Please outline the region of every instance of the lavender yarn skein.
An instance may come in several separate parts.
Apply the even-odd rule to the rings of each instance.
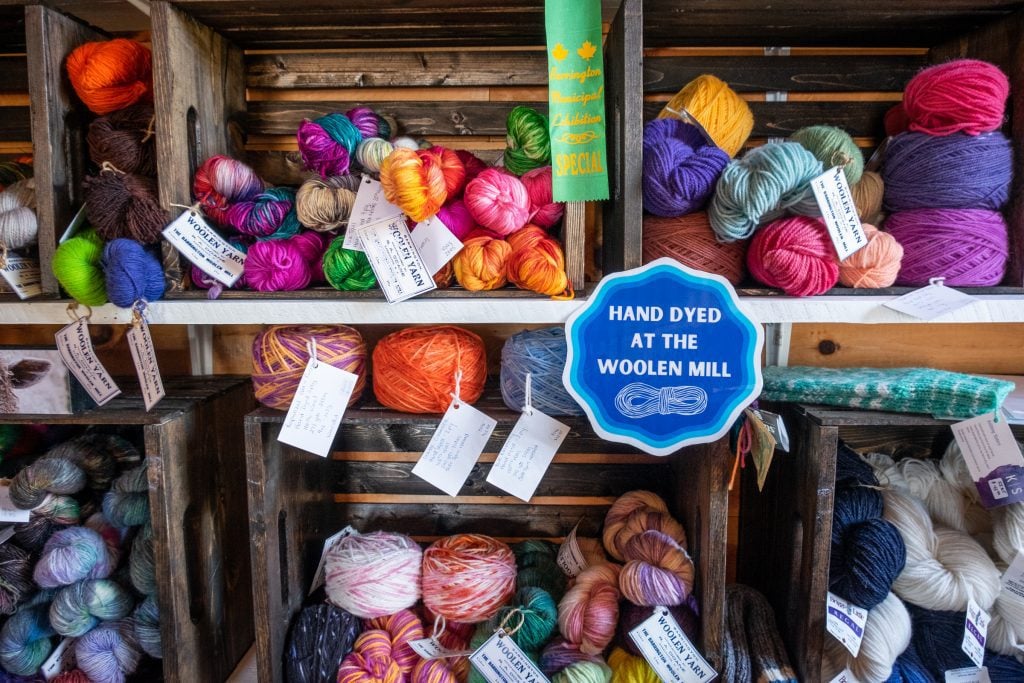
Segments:
[[[128,675],[136,670],[142,653],[131,625],[127,620],[103,624],[82,636],[76,641],[75,652],[78,665],[82,672],[86,674],[93,683],[124,683]]]
[[[999,285],[1004,276],[1009,255],[1008,232],[1005,220],[1000,212],[980,209],[917,209],[890,214],[883,227],[904,247],[904,256],[896,284],[903,286],[921,286],[929,284],[929,278],[944,277],[946,285],[967,287]]]
[[[72,584],[85,579],[96,578],[107,578],[113,569],[106,543],[99,533],[89,528],[74,526],[57,531],[47,542],[33,572],[33,578],[38,585],[45,588],[53,588]]]
[[[643,143],[643,207],[651,214],[667,217],[681,216],[702,209],[710,198],[718,178],[730,159],[728,154],[705,139],[697,127],[676,119],[666,118],[651,121],[645,125]]]
[[[884,205],[888,212],[927,208],[1001,209],[1008,201],[1012,176],[1013,150],[1010,142],[1000,131],[974,136],[961,133],[939,137],[918,133],[904,133],[893,137],[887,148],[883,170],[884,187]]]

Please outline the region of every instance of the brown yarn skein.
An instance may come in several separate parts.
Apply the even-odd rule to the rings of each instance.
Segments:
[[[881,175],[875,172],[865,172],[857,183],[851,187],[852,197],[860,219],[864,223],[877,224],[882,210],[884,190],[884,183]]]
[[[90,124],[87,139],[90,157],[97,165],[108,163],[125,172],[148,176],[156,176],[155,143],[155,119],[154,110],[151,105],[136,105],[96,119]]]
[[[661,257],[670,257],[696,270],[720,275],[736,286],[743,281],[746,271],[745,265],[746,241],[723,243],[717,240],[705,212],[699,212],[677,217],[660,217],[646,214],[643,219],[642,257],[645,264]]]
[[[87,177],[85,181],[85,207],[87,218],[102,238],[109,240],[123,237],[132,239],[145,244],[157,242],[169,221],[166,212],[159,206],[156,179],[133,174],[106,169],[98,175]]]
[[[351,176],[339,176],[326,178],[310,178],[301,185],[296,194],[295,206],[298,219],[301,225],[315,231],[326,232],[346,225],[355,200],[358,181]]]

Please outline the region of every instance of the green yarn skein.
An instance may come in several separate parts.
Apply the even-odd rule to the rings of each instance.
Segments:
[[[560,601],[566,590],[566,577],[557,563],[558,546],[548,541],[532,539],[528,539],[512,546],[516,558],[517,568],[516,586],[518,590],[525,587],[536,587],[545,590],[556,603]]]
[[[552,683],[608,683],[612,680],[613,672],[611,668],[602,662],[579,661],[570,665],[552,677]]]
[[[67,293],[79,303],[90,306],[104,305],[108,300],[104,274],[100,265],[104,242],[91,228],[72,238],[57,247],[53,257],[52,268],[54,275]]]
[[[826,170],[838,166],[843,166],[848,183],[851,187],[861,180],[864,170],[864,158],[862,152],[853,139],[847,132],[837,127],[824,125],[816,125],[799,129],[790,137],[791,141],[798,142],[821,162]]]
[[[504,167],[513,174],[520,176],[533,169],[548,165],[551,159],[551,151],[548,118],[534,109],[521,105],[514,108],[507,117],[506,126],[507,131],[506,140],[507,147],[504,152]]]
[[[329,284],[336,289],[344,291],[359,291],[368,290],[376,286],[377,282],[368,260],[364,252],[350,250],[343,247],[343,237],[339,236],[332,241],[323,257],[323,269],[325,277]]]

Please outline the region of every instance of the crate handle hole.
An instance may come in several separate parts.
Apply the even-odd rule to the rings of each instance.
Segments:
[[[205,592],[203,587],[206,583],[201,575],[202,571],[201,566],[204,545],[202,535],[202,517],[201,510],[193,503],[188,505],[183,515],[183,528],[187,537],[186,568],[189,611],[190,620],[196,625],[203,619],[205,612]]]
[[[287,514],[285,510],[280,510],[278,517],[278,541],[279,563],[280,570],[279,575],[281,598],[281,605],[288,605],[289,601],[288,563],[287,540]]]
[[[202,140],[202,133],[198,119],[198,115],[194,106],[190,106],[187,111],[186,116],[188,153],[189,173],[190,178],[194,177],[196,172],[200,166],[201,160],[199,159]]]

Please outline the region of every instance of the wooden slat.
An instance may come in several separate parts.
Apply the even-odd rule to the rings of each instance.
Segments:
[[[817,47],[787,46],[790,54],[778,56],[791,57],[848,56],[905,57],[915,56],[920,57],[927,56],[930,50],[926,47]],[[770,47],[756,46],[687,46],[685,47],[646,47],[643,51],[644,58],[677,57],[760,57],[765,56]]]
[[[840,104],[825,102],[789,102],[775,103],[753,102],[751,106],[755,122],[753,136],[787,136],[802,127],[821,124],[835,125],[842,128],[855,137],[866,137],[878,135],[883,131],[884,113],[891,107],[891,102],[848,102]],[[644,112],[646,121],[654,118],[663,106],[659,103],[645,103]]]
[[[337,494],[333,497],[336,503],[353,504],[385,504],[389,506],[446,504],[459,505],[480,505],[485,506],[525,504],[514,496],[457,496],[435,495],[365,494]],[[558,496],[534,496],[529,503],[535,506],[611,506],[616,497]]]
[[[664,459],[639,453],[605,453],[601,452],[585,453],[572,453],[558,452],[552,461],[552,465],[563,464],[641,465],[653,465],[664,464]],[[355,451],[335,451],[330,454],[331,459],[347,462],[416,463],[423,453],[417,452]],[[488,464],[495,463],[497,452],[483,452],[477,463]]]
[[[500,102],[531,103],[547,101],[547,85],[527,87],[486,87],[482,86],[445,88],[425,87],[356,88],[286,89],[248,89],[247,100],[251,102],[334,102],[357,101],[362,103],[393,102],[397,100],[404,102]]]
[[[26,93],[28,89],[28,80],[27,57],[23,55],[0,55],[0,92],[11,93]],[[6,50],[8,46],[2,45],[0,50]]]
[[[0,103],[0,139],[12,141],[27,141],[32,139],[30,112],[26,102],[13,105]]]

